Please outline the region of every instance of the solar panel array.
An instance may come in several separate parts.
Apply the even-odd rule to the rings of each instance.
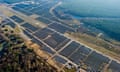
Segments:
[[[35,14],[39,15],[39,17],[35,19],[37,20],[44,23],[48,25],[49,26],[43,29],[40,29],[34,25],[33,25],[29,23],[28,22],[20,25],[26,29],[23,31],[31,40],[32,41],[40,45],[42,50],[43,50],[51,55],[56,55],[52,58],[54,59],[58,62],[62,64],[66,64],[69,60],[70,63],[72,60],[72,63],[79,66],[81,62],[82,62],[89,67],[91,71],[95,72],[99,71],[104,68],[105,64],[109,64],[107,63],[111,61],[110,60],[108,57],[101,55],[103,54],[98,53],[83,45],[75,41],[73,41],[67,37],[63,35],[66,31],[74,32],[74,30],[65,24],[59,23],[58,24],[59,20],[54,17],[50,12],[49,14],[49,9],[59,1],[51,2],[48,0],[38,0],[39,4],[18,4],[12,7],[13,9],[22,13],[28,16]],[[109,66],[110,70],[111,68],[113,72],[120,72],[120,64],[115,61],[112,61]],[[15,22],[20,23],[24,22],[25,21],[16,16],[9,17],[15,21]],[[8,23],[4,23],[9,25],[15,28],[15,24],[10,21]]]

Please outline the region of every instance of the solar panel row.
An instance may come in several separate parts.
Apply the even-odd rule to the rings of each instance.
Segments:
[[[22,26],[29,30],[31,30],[33,32],[37,31],[39,28],[32,25],[28,23],[24,23]]]
[[[49,27],[56,30],[57,31],[61,33],[64,33],[70,31],[70,32],[74,32],[75,31],[71,29],[62,25],[63,24],[54,23],[50,25],[49,26]]]
[[[9,17],[15,21],[15,22],[20,23],[24,22],[24,20],[23,20],[17,16],[14,15],[14,16]]]

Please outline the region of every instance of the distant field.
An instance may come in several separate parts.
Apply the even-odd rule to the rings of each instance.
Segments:
[[[94,19],[96,20],[92,19],[84,19],[80,21],[84,22],[85,25],[88,26],[94,27],[103,31],[110,37],[120,41],[120,37],[119,39],[120,35],[120,27],[119,23],[120,25],[120,20],[119,19],[107,20],[101,20],[97,19],[99,20]]]

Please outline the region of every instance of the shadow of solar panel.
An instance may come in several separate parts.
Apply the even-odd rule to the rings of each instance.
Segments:
[[[43,49],[42,50],[48,53],[53,55],[55,52],[50,49],[51,48],[45,46],[41,48]]]
[[[93,53],[89,55],[85,62],[85,64],[89,66],[90,68],[91,66],[91,70],[93,70],[95,72],[99,71],[99,69],[104,67],[104,63],[107,63],[111,60],[106,57],[102,55],[95,52],[91,52]]]
[[[112,61],[109,66],[109,67],[107,68],[112,70],[112,72],[120,72],[120,64],[115,61]]]
[[[55,61],[59,62],[60,63],[64,64],[68,61],[58,56],[54,56]]]
[[[59,32],[62,33],[64,33],[68,31],[73,32],[73,30],[60,24],[54,23],[48,26],[53,29],[54,29]]]
[[[70,44],[60,52],[60,54],[67,57],[75,51],[73,50],[76,50],[79,46],[79,44],[75,42],[73,42]]]
[[[22,26],[34,32],[35,31],[39,29],[39,28],[36,27],[28,23],[24,23]]]
[[[20,23],[24,22],[25,21],[20,18],[14,15],[15,16],[9,17],[15,21],[15,22]]]
[[[54,32],[46,28],[45,28],[41,30],[40,30],[33,34],[36,36],[41,39],[45,39],[48,35],[54,34],[52,33]]]

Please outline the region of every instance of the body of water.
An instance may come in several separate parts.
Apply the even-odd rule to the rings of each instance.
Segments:
[[[120,41],[120,19],[117,18],[120,18],[120,0],[61,0],[63,1],[63,5],[62,3],[61,7],[67,9],[69,14],[78,18],[80,17],[80,18],[84,17],[88,18],[89,17],[89,19],[85,19],[81,20],[88,26],[89,24],[89,26],[94,27],[105,32],[106,34],[112,38]],[[90,19],[90,18],[94,18],[92,17],[97,18],[106,18],[108,19],[99,20],[101,19],[96,20],[98,19],[93,20],[95,19]],[[111,19],[112,17],[112,21]]]
[[[62,3],[61,7],[68,9],[70,13],[71,13],[78,16],[91,17],[120,17],[120,7],[119,9],[120,5],[120,0],[63,0],[63,5]]]

